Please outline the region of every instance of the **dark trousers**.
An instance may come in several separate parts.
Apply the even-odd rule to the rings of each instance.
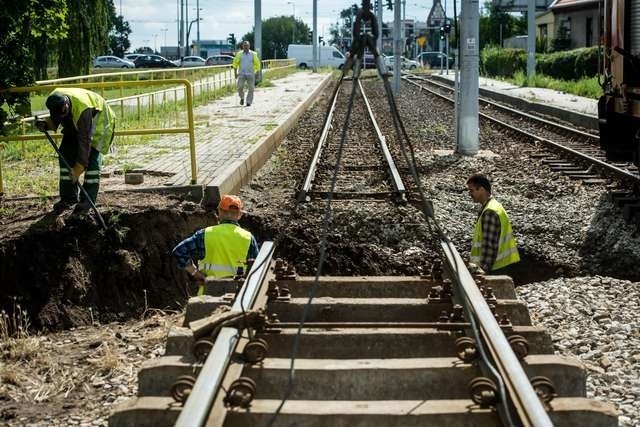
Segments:
[[[102,162],[102,154],[92,147],[90,152],[88,168],[85,172],[83,186],[92,201],[95,203],[98,195]],[[60,200],[70,203],[77,203],[79,191],[77,184],[73,183],[71,176],[71,172],[60,158],[59,161],[60,170],[59,185]],[[73,167],[77,161],[78,147],[77,132],[70,131],[65,133],[59,148],[62,155],[70,167]],[[86,200],[84,193],[80,192],[80,203]]]

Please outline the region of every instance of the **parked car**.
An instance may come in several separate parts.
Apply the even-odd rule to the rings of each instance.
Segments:
[[[220,54],[216,55],[210,56],[206,59],[205,65],[225,65],[232,64],[234,58],[230,55]]]
[[[413,70],[419,67],[421,65],[417,61],[411,60],[403,56],[401,58],[401,69],[406,69]],[[395,56],[385,56],[384,59],[386,67],[390,69],[394,68],[395,60]]]
[[[158,55],[144,55],[134,60],[135,67],[140,68],[168,68],[177,67],[177,65],[163,57]]]
[[[134,68],[135,66],[133,62],[113,56],[99,56],[94,59],[93,64],[94,68]]]
[[[453,67],[454,63],[454,58],[451,57],[447,58],[447,55],[441,52],[434,51],[432,52],[423,52],[418,55],[415,60],[424,66],[428,66],[432,68],[440,67],[441,63],[445,68],[447,59],[449,63],[449,68]]]
[[[126,54],[124,55],[124,59],[129,60],[127,61],[135,62],[136,59],[142,56],[146,56],[143,54],[137,53],[134,53],[130,54]]]
[[[186,56],[182,58],[175,61],[171,61],[174,62],[177,66],[184,67],[193,67],[204,66],[206,61],[205,60],[205,59],[199,56]]]

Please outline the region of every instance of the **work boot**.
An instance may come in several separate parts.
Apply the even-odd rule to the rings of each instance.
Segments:
[[[240,98],[240,105],[244,105],[244,98]]]
[[[76,204],[76,202],[68,200],[61,199],[53,205],[53,211],[56,212],[62,212],[70,208],[74,205]]]
[[[82,201],[76,205],[73,211],[73,215],[84,215],[88,213],[90,211],[91,207],[90,203],[86,201]]]

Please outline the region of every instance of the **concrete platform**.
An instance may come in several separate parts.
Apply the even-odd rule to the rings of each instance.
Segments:
[[[481,96],[500,102],[504,102],[515,106],[525,112],[542,114],[557,117],[568,123],[598,132],[597,100],[583,97],[545,88],[521,87],[503,81],[480,77],[479,82],[479,92]],[[434,78],[453,85],[454,75],[450,70],[449,75],[431,74]]]
[[[285,403],[274,425],[281,427],[407,427],[440,426],[454,427],[502,426],[495,412],[488,409],[482,409],[469,400],[406,400],[384,401],[341,401],[289,400]],[[550,417],[554,425],[566,427],[617,427],[617,419],[613,405],[578,397],[579,398],[556,398],[551,403]],[[280,400],[264,400],[258,399],[253,402],[250,408],[229,411],[224,424],[225,427],[265,426],[281,402]]]
[[[197,185],[191,186],[191,166],[188,139],[185,135],[165,135],[142,146],[129,147],[125,163],[138,165],[135,170],[149,175],[166,176],[163,189],[185,192],[184,188],[191,188],[191,197],[204,197],[205,204],[216,204],[221,194],[235,193],[245,184],[249,182],[254,174],[266,161],[298,119],[314,101],[331,79],[331,74],[306,71],[298,71],[281,79],[272,80],[272,86],[256,88],[252,106],[240,106],[237,94],[230,95],[193,109],[197,123],[195,132],[196,146]],[[136,190],[144,190],[144,186],[136,186]]]

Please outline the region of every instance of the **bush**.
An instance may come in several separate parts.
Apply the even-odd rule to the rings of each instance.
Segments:
[[[536,55],[536,72],[555,79],[568,80],[576,80],[584,77],[589,78],[597,75],[598,55],[598,47],[576,49],[569,51],[558,52]],[[481,69],[484,75],[491,77],[512,77],[519,71],[526,72],[527,55],[525,51],[520,49],[502,49],[496,46],[484,48],[481,54]]]
[[[517,71],[526,70],[526,53],[523,49],[505,48],[501,48],[498,46],[488,46],[482,50],[480,57],[481,62],[480,66],[483,74],[492,77],[512,77]]]

